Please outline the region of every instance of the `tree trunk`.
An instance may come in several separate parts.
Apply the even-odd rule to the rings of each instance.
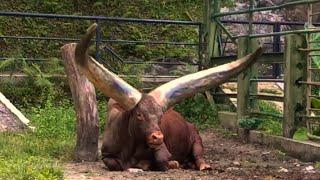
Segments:
[[[80,73],[75,61],[75,50],[76,44],[74,43],[64,45],[61,49],[62,51],[62,56],[64,64],[65,72],[66,73],[71,91],[77,118],[77,138],[75,152],[75,157],[77,161],[96,161],[98,158],[98,148],[99,128],[98,124],[99,120],[95,90],[93,84],[81,73]]]

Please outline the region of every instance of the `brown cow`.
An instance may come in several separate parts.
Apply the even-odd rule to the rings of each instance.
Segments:
[[[88,55],[88,48],[92,37],[94,36],[97,25],[95,24],[88,29],[86,34],[76,48],[76,59],[80,69],[94,85],[98,87],[106,96],[111,97],[108,104],[108,118],[103,138],[102,155],[102,159],[106,166],[111,170],[125,170],[129,168],[137,167],[146,170],[165,170],[169,168],[176,168],[180,166],[189,167],[201,170],[210,169],[210,165],[206,164],[203,158],[203,147],[201,139],[195,126],[189,123],[177,112],[169,108],[184,99],[191,96],[200,91],[204,91],[220,84],[226,81],[233,76],[238,74],[252,64],[255,60],[262,52],[261,48],[252,54],[231,63],[220,66],[188,75],[182,77],[167,83],[146,94],[141,93],[101,65]]]

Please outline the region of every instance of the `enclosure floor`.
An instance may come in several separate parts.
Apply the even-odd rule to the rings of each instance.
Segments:
[[[210,129],[202,132],[203,143],[205,147],[205,158],[209,164],[213,167],[212,171],[201,172],[192,170],[170,170],[166,172],[138,172],[134,173],[130,172],[111,172],[106,170],[102,162],[88,163],[66,163],[64,166],[65,170],[64,174],[66,179],[93,179],[97,180],[102,179],[171,179],[309,179],[320,179],[320,169],[315,168],[315,163],[304,163],[296,159],[290,157],[279,151],[265,147],[265,146],[249,144],[241,141],[235,134],[231,134],[221,130]]]

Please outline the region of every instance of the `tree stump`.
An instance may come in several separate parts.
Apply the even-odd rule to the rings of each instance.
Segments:
[[[98,158],[98,148],[99,128],[98,124],[99,120],[97,105],[95,89],[93,85],[79,70],[77,65],[75,61],[75,52],[76,44],[74,43],[64,45],[61,49],[65,70],[72,95],[74,106],[76,112],[77,126],[77,138],[75,152],[75,157],[77,161],[96,161]]]

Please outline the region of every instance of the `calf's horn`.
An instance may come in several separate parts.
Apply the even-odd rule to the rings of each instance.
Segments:
[[[97,24],[93,24],[93,25],[89,27],[85,35],[82,37],[81,42],[77,44],[75,52],[75,59],[79,66],[80,71],[85,74],[87,78],[107,96],[110,97],[119,103],[124,109],[129,110],[135,107],[137,103],[141,100],[142,94],[137,90],[113,73],[111,72],[93,58],[88,55],[88,48],[91,40],[95,33],[96,27],[97,29]]]
[[[165,110],[171,106],[195,94],[195,93],[207,90],[215,86],[217,86],[225,82],[232,77],[238,75],[250,65],[254,63],[259,55],[261,55],[263,51],[260,46],[255,52],[233,62],[205,70],[200,71],[196,73],[190,74],[179,78],[160,86],[154,90],[149,93],[149,95],[153,96],[157,103]]]

